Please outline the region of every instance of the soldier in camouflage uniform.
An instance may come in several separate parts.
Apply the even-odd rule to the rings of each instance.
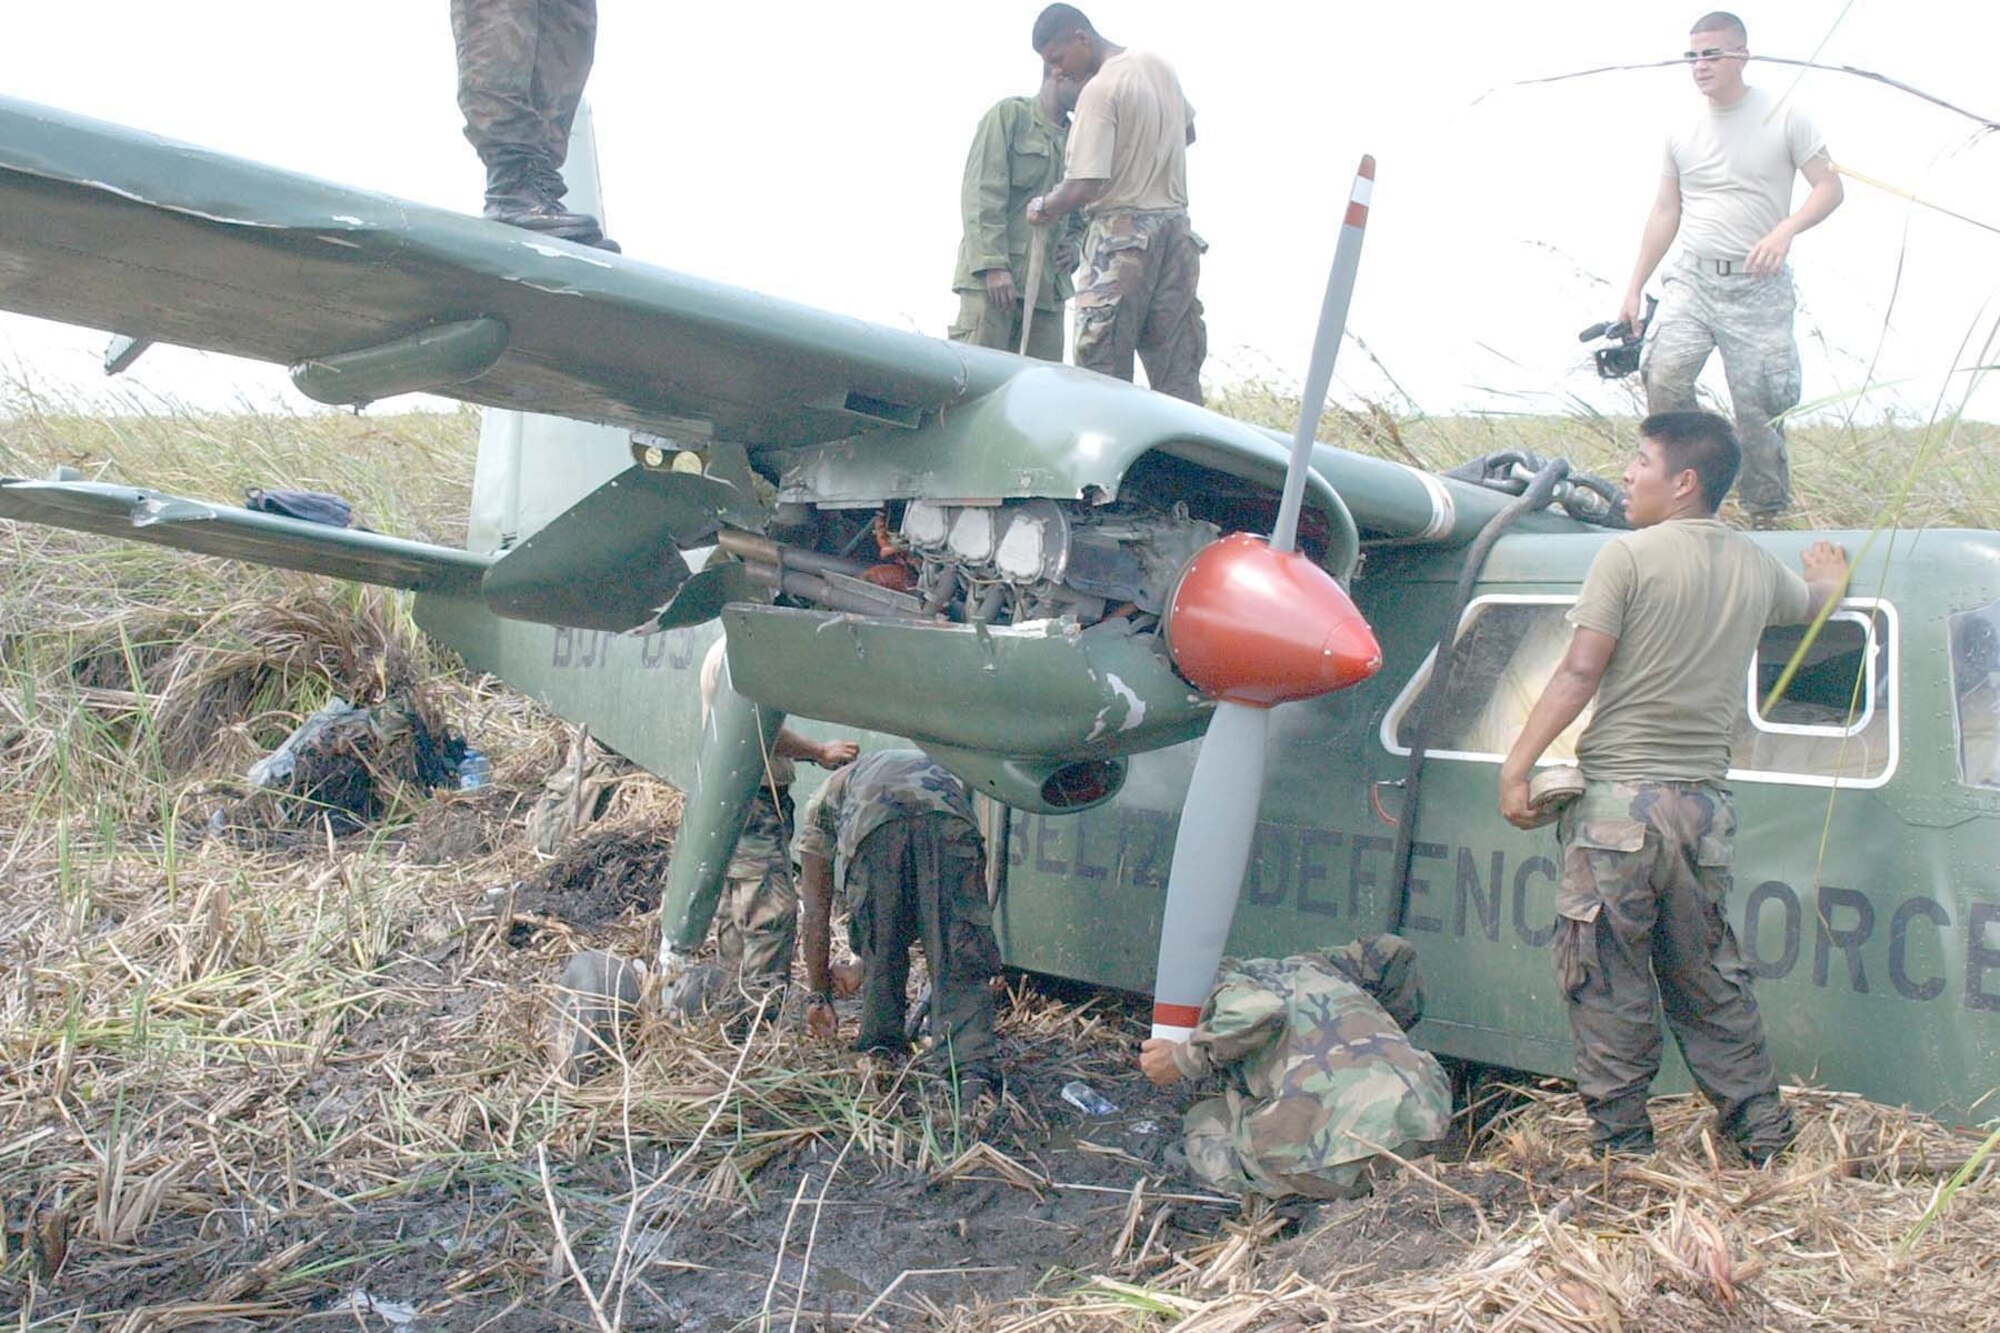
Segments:
[[[567,210],[560,201],[567,189],[561,173],[573,123],[594,56],[597,0],[451,0],[450,10],[459,74],[458,101],[465,120],[465,133],[487,169],[485,217],[613,251],[596,218]]]
[[[862,962],[862,1010],[857,1050],[902,1053],[908,1049],[905,1033],[910,947],[921,942],[932,978],[932,1023],[938,1046],[969,1101],[999,1086],[994,1000],[988,981],[1000,968],[984,881],[984,848],[968,793],[959,780],[915,749],[873,752],[831,776],[809,802],[799,824],[798,847],[801,866],[807,980],[813,994],[807,1017],[809,1030],[829,1038],[835,1029],[827,967],[831,906],[836,895],[849,914],[849,940]]]
[[[1130,381],[1136,353],[1153,389],[1200,404],[1199,375],[1208,345],[1197,288],[1203,244],[1189,224],[1185,152],[1194,139],[1194,115],[1173,69],[1156,55],[1111,44],[1072,6],[1055,3],[1038,16],[1031,40],[1048,68],[1082,84],[1066,151],[1065,178],[1057,187],[1027,203],[1026,218],[1035,225],[1052,225],[1080,207],[1090,223],[1084,246],[1084,267],[1076,298],[1076,365]]]
[[[745,810],[744,821],[725,873],[725,886],[714,918],[718,953],[724,965],[740,976],[746,995],[789,982],[799,907],[787,848],[791,839],[793,804],[789,791],[797,760],[804,759],[831,770],[851,762],[859,750],[852,741],[816,742],[787,728],[781,728],[773,744],[766,781],[759,783]],[[704,721],[718,689],[726,687],[727,668],[724,641],[718,638],[704,659],[700,679]]]
[[[1788,256],[1792,238],[1822,221],[1842,202],[1843,188],[1821,135],[1790,95],[1779,102],[1743,81],[1748,36],[1740,19],[1723,11],[1697,19],[1687,52],[1695,84],[1707,101],[1700,118],[1668,135],[1656,203],[1649,217],[1619,318],[1637,329],[1644,286],[1678,235],[1682,248],[1651,324],[1642,367],[1649,413],[1694,410],[1696,378],[1713,350],[1721,356],[1743,455],[1739,500],[1756,527],[1772,527],[1791,496],[1781,416],[1801,400],[1801,373],[1794,331],[1795,296]],[[1789,208],[1795,174],[1804,176],[1811,190],[1796,212]]]
[[[1396,936],[1367,936],[1337,950],[1302,954],[1283,959],[1226,960],[1188,1041],[1148,1040],[1142,1049],[1142,1068],[1157,1084],[1220,1075],[1223,1094],[1198,1102],[1184,1117],[1189,1167],[1217,1189],[1271,1197],[1350,1198],[1366,1192],[1370,1162],[1384,1149],[1408,1157],[1446,1134],[1451,1116],[1450,1084],[1435,1058],[1411,1045],[1403,1031],[1422,1017],[1422,987],[1413,947]]]
[[[948,335],[952,340],[1011,351],[1020,350],[1031,244],[1038,235],[1047,247],[1038,290],[1032,297],[1035,312],[1027,355],[1049,361],[1062,361],[1064,342],[1063,307],[1074,291],[1073,274],[1079,259],[1083,228],[1081,216],[1073,213],[1060,226],[1046,231],[1029,226],[1022,214],[1029,198],[1054,188],[1061,179],[1069,113],[1075,104],[1077,85],[1048,72],[1038,95],[1003,98],[982,117],[966,162],[960,199],[964,228],[952,289],[960,296],[960,312]]]
[[[1726,777],[1732,733],[1744,707],[1746,674],[1765,626],[1805,622],[1841,593],[1848,571],[1843,550],[1817,542],[1802,555],[1804,579],[1714,516],[1736,475],[1740,450],[1727,422],[1711,413],[1679,412],[1646,417],[1638,455],[1625,471],[1628,516],[1635,530],[1612,537],[1594,559],[1570,618],[1575,628],[1565,656],[1500,769],[1500,812],[1523,829],[1545,822],[1529,803],[1528,777],[1543,753],[1594,698],[1596,711],[1576,744],[1585,791],[1561,818],[1562,862],[1553,945],[1554,966],[1572,1028],[1578,1089],[1600,1149],[1645,1154],[1654,1147],[1646,1099],[1663,1050],[1655,1009],[1662,1006],[1691,1073],[1717,1111],[1721,1130],[1755,1163],[1765,1162],[1791,1140],[1793,1126],[1780,1094],[1748,973],[1726,914],[1736,819]]]

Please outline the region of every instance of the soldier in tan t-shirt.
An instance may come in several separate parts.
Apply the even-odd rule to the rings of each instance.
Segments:
[[[1084,247],[1084,270],[1076,292],[1076,365],[1131,381],[1135,354],[1144,365],[1151,388],[1199,404],[1202,400],[1198,376],[1206,354],[1206,331],[1197,294],[1202,243],[1189,228],[1185,152],[1194,139],[1193,114],[1172,67],[1155,55],[1118,46],[1101,37],[1082,13],[1068,4],[1052,4],[1036,19],[1032,42],[1048,68],[1081,84],[1060,185],[1028,202],[1026,218],[1041,227],[1081,208],[1090,224]]]
[[[1595,711],[1577,746],[1586,791],[1559,823],[1563,855],[1552,950],[1573,1033],[1578,1088],[1600,1147],[1613,1152],[1651,1152],[1653,1141],[1646,1099],[1664,1047],[1654,1012],[1660,1000],[1691,1073],[1717,1111],[1722,1131],[1756,1164],[1768,1160],[1792,1139],[1756,1004],[1725,913],[1736,820],[1730,791],[1722,785],[1752,655],[1766,625],[1808,621],[1846,585],[1846,553],[1828,542],[1816,542],[1802,555],[1803,581],[1755,543],[1713,519],[1740,466],[1741,450],[1727,421],[1706,412],[1668,412],[1646,417],[1639,451],[1623,477],[1633,532],[1611,539],[1594,560],[1571,618],[1575,628],[1567,654],[1526,721],[1500,772],[1500,812],[1523,829],[1539,823],[1528,802],[1528,777],[1545,750],[1595,696]]]

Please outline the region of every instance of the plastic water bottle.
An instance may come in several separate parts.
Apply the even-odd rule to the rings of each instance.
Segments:
[[[492,764],[490,758],[482,752],[468,746],[457,767],[458,787],[459,791],[471,791],[488,787],[492,778]]]
[[[1104,1097],[1088,1084],[1079,1080],[1071,1080],[1060,1089],[1061,1098],[1087,1115],[1101,1117],[1112,1115],[1118,1110],[1117,1106]]]

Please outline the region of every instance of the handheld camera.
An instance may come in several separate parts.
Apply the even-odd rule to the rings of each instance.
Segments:
[[[1611,345],[1594,349],[1593,356],[1599,377],[1609,380],[1623,378],[1638,370],[1644,336],[1658,304],[1658,299],[1648,294],[1645,298],[1644,312],[1636,331],[1623,321],[1602,321],[1587,327],[1579,335],[1579,342],[1590,342],[1602,339],[1611,339]]]

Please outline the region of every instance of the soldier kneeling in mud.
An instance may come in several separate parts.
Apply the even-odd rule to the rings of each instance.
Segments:
[[[1216,984],[1188,1041],[1149,1039],[1142,1045],[1140,1068],[1159,1086],[1216,1074],[1224,1085],[1221,1094],[1196,1103],[1185,1116],[1186,1157],[1191,1170],[1220,1191],[1269,1197],[1352,1198],[1367,1193],[1370,1161],[1385,1149],[1400,1156],[1415,1155],[1447,1133],[1451,1112],[1450,1083],[1434,1057],[1412,1046],[1404,1032],[1422,1017],[1422,983],[1413,946],[1396,936],[1375,934],[1335,950],[1296,955],[1285,959],[1223,960]]]

